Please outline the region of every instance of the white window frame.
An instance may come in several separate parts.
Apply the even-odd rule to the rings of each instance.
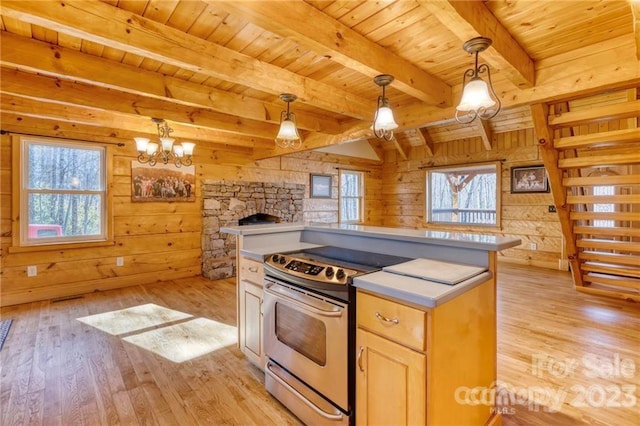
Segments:
[[[64,139],[57,139],[35,136],[20,136],[16,142],[19,160],[16,164],[20,165],[17,177],[18,210],[19,214],[15,230],[19,236],[16,242],[15,238],[13,243],[25,248],[52,247],[62,244],[67,245],[77,243],[84,245],[92,243],[104,244],[110,240],[110,231],[108,227],[110,212],[108,200],[107,179],[108,174],[107,155],[107,149],[104,145],[92,144]],[[98,195],[101,199],[100,235],[71,236],[40,238],[29,238],[29,222],[28,208],[29,196],[36,193],[48,194]],[[29,165],[29,145],[45,145],[92,150],[100,153],[102,170],[100,172],[100,190],[32,189],[28,187]]]
[[[426,224],[430,226],[443,226],[493,228],[501,228],[501,187],[502,165],[500,161],[490,161],[492,162],[478,163],[467,165],[459,165],[435,167],[426,170],[425,177],[425,212]],[[483,168],[494,167],[496,176],[495,203],[495,223],[452,222],[448,221],[441,221],[433,220],[431,200],[431,189],[430,185],[431,179],[431,173],[436,172],[441,173],[448,170],[455,171],[462,171]]]
[[[340,170],[339,175],[339,222],[346,224],[360,224],[364,222],[365,192],[365,172],[352,170]],[[358,192],[359,196],[345,196],[342,191],[342,180],[343,174],[354,174],[359,175],[360,186]],[[343,209],[342,207],[344,199],[356,199],[358,202],[358,218],[355,220],[343,220]]]

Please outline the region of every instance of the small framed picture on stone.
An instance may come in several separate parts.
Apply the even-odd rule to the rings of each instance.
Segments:
[[[310,174],[310,198],[331,198],[332,176],[330,175]]]

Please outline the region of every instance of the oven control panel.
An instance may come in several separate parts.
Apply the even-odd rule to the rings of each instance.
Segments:
[[[266,259],[265,263],[277,269],[293,276],[301,277],[315,281],[326,283],[341,285],[346,285],[352,277],[359,273],[358,271],[324,263],[308,259],[299,258],[281,254],[273,254]]]

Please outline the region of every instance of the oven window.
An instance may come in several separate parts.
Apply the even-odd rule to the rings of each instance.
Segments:
[[[279,341],[303,355],[321,366],[326,366],[326,328],[323,322],[300,311],[280,303],[276,303],[276,314],[275,323],[276,335]]]

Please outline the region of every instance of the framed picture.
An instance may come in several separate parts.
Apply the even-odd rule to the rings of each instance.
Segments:
[[[331,198],[332,176],[328,175],[310,174],[310,198]]]
[[[172,164],[157,164],[153,166],[146,164],[141,164],[136,160],[132,160],[132,202],[195,202],[195,165],[183,166],[179,168]]]
[[[535,165],[537,166],[517,167],[511,167],[511,193],[540,193],[549,192],[549,185],[545,169],[543,165]]]

